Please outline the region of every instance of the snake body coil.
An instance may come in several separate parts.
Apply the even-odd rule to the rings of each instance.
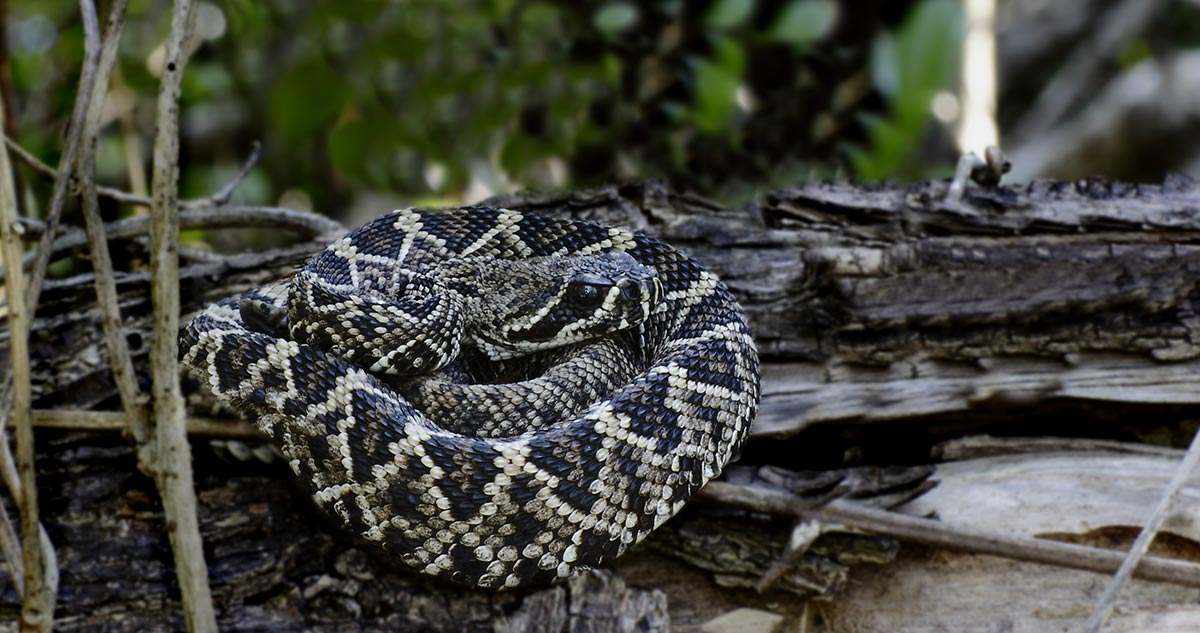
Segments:
[[[615,557],[674,515],[695,491],[719,473],[739,448],[759,407],[759,364],[742,310],[719,280],[687,256],[645,235],[583,222],[479,207],[444,212],[399,210],[357,229],[319,253],[289,284],[265,288],[209,306],[183,331],[182,362],[189,373],[271,436],[320,507],[357,535],[379,544],[416,570],[467,585],[498,588],[542,584]]]

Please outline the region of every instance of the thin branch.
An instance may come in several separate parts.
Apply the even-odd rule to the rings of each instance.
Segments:
[[[7,149],[14,154],[23,162],[35,171],[51,178],[56,178],[58,174],[57,170],[39,159],[23,147],[12,138],[6,135],[4,139]]]
[[[32,412],[32,418],[35,428],[43,428],[78,431],[113,432],[122,431],[128,425],[126,415],[122,412],[61,409],[45,410],[35,408]],[[264,442],[268,441],[267,437],[255,427],[243,421],[237,420],[226,420],[189,416],[185,420],[188,435],[196,437],[246,440]]]
[[[7,148],[15,154],[23,162],[35,171],[42,174],[57,179],[58,171],[35,156],[10,137],[5,136],[4,141]],[[116,188],[98,185],[97,190],[98,194],[115,200],[121,203],[140,206],[149,206],[151,200],[148,196],[127,192]]]
[[[24,599],[24,572],[23,557],[20,540],[6,509],[0,508],[0,551],[3,555],[3,559],[8,567],[9,577],[13,580],[18,596]]]
[[[8,360],[11,376],[12,421],[16,429],[16,466],[20,489],[12,488],[20,515],[21,545],[24,587],[20,627],[22,631],[49,631],[53,622],[56,582],[56,573],[48,570],[40,526],[34,458],[34,437],[31,416],[32,393],[28,335],[31,316],[26,309],[24,274],[20,267],[20,258],[22,251],[12,171],[7,151],[0,151],[0,238],[3,244],[3,258],[6,263],[5,286],[10,337]],[[0,129],[3,129],[4,111],[0,106]],[[85,11],[85,32],[89,25]],[[3,442],[5,452],[8,442]]]
[[[783,516],[814,517],[871,533],[916,543],[1002,557],[1010,559],[1107,574],[1117,571],[1125,557],[1125,553],[1075,544],[951,526],[941,522],[868,507],[849,501],[837,500],[815,509],[816,503],[779,490],[714,481],[708,484],[698,493],[700,498],[753,511]],[[1200,564],[1182,561],[1152,557],[1143,560],[1134,573],[1136,578],[1200,588]]]
[[[181,230],[238,228],[247,227],[293,230],[310,237],[327,238],[344,233],[346,229],[343,225],[325,216],[309,212],[279,207],[223,206],[222,207],[189,209],[180,212],[179,221]],[[103,225],[108,241],[143,237],[149,234],[150,220],[149,216],[134,216]],[[87,244],[87,234],[81,231],[72,231],[63,234],[53,242],[52,256],[57,256]],[[41,234],[45,227],[39,223],[23,222],[28,232],[35,235]],[[33,262],[32,256],[27,254],[22,263],[27,267]]]
[[[261,156],[261,144],[255,140],[252,145],[251,153],[237,174],[218,191],[207,197],[195,200],[181,202],[181,207],[186,208],[213,207],[224,205],[228,203],[236,189],[258,162]]]
[[[129,91],[123,79],[121,69],[116,67],[113,78],[116,88],[112,94],[117,105],[120,129],[131,193],[146,195],[149,190],[146,176],[145,163],[133,115],[135,107],[136,99],[129,96]],[[135,206],[133,212],[138,215],[145,215],[150,212],[147,206]]]
[[[32,274],[26,292],[24,303],[30,312],[30,318],[35,313],[51,250],[51,242],[59,224],[68,186],[82,139],[81,129],[100,54],[99,30],[94,10],[89,14],[84,10],[84,58],[76,98],[68,125],[66,141],[58,170],[42,162],[39,170],[53,178],[54,182],[43,238],[33,256]],[[4,427],[0,426],[0,474],[12,494],[16,497],[19,486],[16,467],[8,450]],[[12,368],[10,364],[3,372],[0,382],[0,412],[8,412],[12,398]],[[28,154],[22,149],[17,151],[19,157]],[[5,163],[11,168],[5,151]]]
[[[37,172],[53,178],[57,178],[58,172],[22,147],[12,138],[5,136],[4,141],[7,148],[11,151],[23,162]],[[98,194],[125,204],[144,206],[148,206],[150,202],[149,197],[98,184],[97,189]],[[64,159],[68,156],[64,152]]]
[[[150,268],[154,331],[150,352],[150,360],[157,443],[157,480],[173,549],[185,620],[190,632],[213,632],[217,630],[198,522],[191,458],[184,420],[184,405],[177,366],[180,298],[178,248],[179,234],[178,211],[178,114],[181,79],[187,62],[187,44],[193,25],[193,3],[189,0],[174,0],[170,32],[167,39],[156,113],[157,132],[154,145],[153,158]]]
[[[1200,431],[1194,436],[1187,452],[1175,471],[1171,480],[1164,490],[1157,506],[1146,522],[1117,573],[1111,580],[1093,612],[1084,630],[1090,633],[1098,633],[1110,614],[1118,594],[1137,568],[1157,534],[1174,500],[1200,461]]]
[[[69,125],[68,136],[52,193],[46,221],[47,235],[52,236],[57,229],[66,197],[83,140],[82,131],[102,54],[98,21],[94,6],[85,0],[81,0],[81,9],[84,17],[85,33],[85,57],[80,81]],[[36,312],[39,296],[49,261],[51,237],[44,236],[37,249],[37,257],[26,294],[26,304],[32,316]]]
[[[261,158],[261,144],[255,140],[252,146],[250,155],[237,174],[219,190],[206,197],[178,202],[181,208],[190,209],[225,205],[231,198],[233,193]],[[58,172],[21,146],[12,138],[5,136],[4,141],[7,147],[32,169],[47,176],[56,177]],[[152,204],[151,197],[97,184],[96,190],[98,194],[124,204],[147,207]]]
[[[147,445],[150,437],[149,419],[145,398],[138,385],[135,371],[124,334],[110,252],[99,208],[95,179],[95,153],[101,122],[101,112],[124,23],[126,0],[114,0],[111,6],[100,60],[84,123],[84,142],[77,171],[81,187],[83,212],[101,323],[110,366],[121,401],[129,420],[128,429],[139,449]],[[148,461],[139,459],[139,464],[144,466]]]

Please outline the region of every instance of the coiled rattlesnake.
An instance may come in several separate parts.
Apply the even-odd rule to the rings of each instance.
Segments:
[[[758,409],[759,362],[743,313],[725,287],[693,260],[648,236],[594,224],[475,206],[447,212],[404,210],[379,218],[331,244],[286,284],[252,292],[206,308],[185,328],[181,349],[186,370],[272,437],[320,507],[361,537],[380,544],[410,568],[472,586],[503,587],[544,583],[617,556],[668,519],[736,454]]]

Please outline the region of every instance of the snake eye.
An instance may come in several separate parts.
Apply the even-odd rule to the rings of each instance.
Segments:
[[[600,306],[607,294],[606,287],[599,284],[586,282],[572,281],[568,287],[566,295],[568,300],[576,307],[584,309],[593,309]]]

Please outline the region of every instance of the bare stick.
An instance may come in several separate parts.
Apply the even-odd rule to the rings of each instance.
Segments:
[[[1091,615],[1084,630],[1090,633],[1098,633],[1110,614],[1118,594],[1131,577],[1148,550],[1159,530],[1174,500],[1200,460],[1200,431],[1193,438],[1189,448],[1162,494],[1157,506],[1146,522],[1119,569],[1107,586],[1105,591]]]
[[[252,146],[250,155],[237,174],[219,190],[206,197],[178,202],[180,206],[187,209],[221,206],[227,203],[231,198],[233,193],[257,163],[261,156],[261,144],[255,140]],[[4,136],[5,144],[25,163],[37,172],[55,178],[58,172],[22,147],[14,139]],[[97,184],[96,190],[98,194],[125,204],[148,207],[152,204],[151,197]]]
[[[237,174],[219,190],[208,197],[181,203],[181,207],[188,208],[219,206],[227,203],[236,189],[257,163],[261,156],[261,144],[255,140],[252,145],[251,153]]]
[[[24,598],[24,572],[23,557],[20,540],[6,509],[0,509],[0,551],[3,555],[3,559],[8,568],[9,576],[13,580],[18,596]]]
[[[698,494],[701,498],[754,511],[784,516],[814,517],[871,533],[923,544],[1003,557],[1011,559],[1108,574],[1115,572],[1120,567],[1125,555],[1116,551],[1074,544],[952,526],[940,522],[872,508],[844,500],[837,500],[815,509],[816,503],[779,490],[739,485],[716,481],[706,485]],[[1152,557],[1143,560],[1134,573],[1142,579],[1200,588],[1200,564]]]
[[[113,411],[97,411],[64,409],[46,410],[34,409],[32,413],[34,428],[46,428],[81,431],[108,432],[120,432],[128,425],[125,413]],[[200,417],[187,417],[185,420],[188,436],[246,440],[264,442],[268,441],[267,436],[248,423],[238,420],[224,420]]]
[[[81,127],[99,58],[100,48],[99,30],[94,11],[89,14],[84,10],[84,58],[74,106],[69,122],[66,142],[58,170],[42,163],[43,172],[55,179],[47,216],[45,232],[33,258],[32,277],[26,292],[25,304],[31,314],[35,313],[51,250],[51,243],[58,226],[69,183],[82,138]],[[18,487],[16,470],[5,439],[5,429],[0,426],[0,474],[12,494],[16,495]],[[12,399],[12,365],[4,370],[0,384],[0,411],[7,412]]]
[[[94,7],[88,2],[81,0],[81,9],[84,17],[85,35],[85,57],[75,102],[69,124],[68,135],[62,158],[56,174],[46,221],[47,231],[37,248],[37,257],[26,294],[26,302],[31,314],[35,313],[50,254],[50,243],[59,223],[69,184],[82,144],[82,131],[101,56],[101,48],[99,26]]]
[[[82,205],[101,322],[113,377],[129,422],[128,428],[139,449],[147,445],[150,435],[148,415],[145,398],[138,385],[134,368],[124,335],[111,257],[102,219],[100,213],[95,180],[95,155],[102,108],[124,23],[126,0],[114,0],[110,8],[104,43],[86,114],[83,133],[85,138],[77,172],[81,183]],[[148,460],[138,459],[146,473]]]
[[[112,93],[117,102],[118,116],[130,187],[133,194],[146,195],[149,189],[146,176],[145,163],[133,116],[135,99],[129,97],[120,67],[115,69],[114,80],[119,88]],[[145,206],[135,206],[133,212],[137,215],[148,215],[149,209]]]
[[[187,60],[187,41],[192,30],[193,3],[189,0],[174,0],[170,32],[167,39],[156,113],[157,130],[153,153],[151,236],[151,289],[154,331],[150,354],[157,447],[157,480],[172,545],[186,623],[191,632],[213,632],[217,630],[197,517],[191,458],[184,421],[184,405],[178,374],[179,289],[178,158],[179,151],[178,116],[181,79]]]
[[[22,631],[50,631],[53,621],[56,575],[48,570],[39,521],[37,491],[34,467],[34,439],[31,415],[31,377],[28,338],[30,315],[26,309],[23,273],[19,264],[22,251],[13,179],[7,151],[0,151],[0,240],[3,246],[3,258],[6,264],[5,283],[10,341],[8,355],[12,379],[12,419],[16,429],[16,466],[19,478],[19,490],[13,490],[20,514],[21,542],[24,588],[20,626]],[[4,112],[0,105],[0,129],[3,129]]]
[[[4,140],[7,147],[12,152],[23,162],[35,171],[51,177],[57,177],[58,172],[52,167],[43,162],[21,146],[13,139],[5,136]],[[141,206],[149,206],[150,198],[145,196],[98,184],[97,189],[98,194],[126,204]]]
[[[310,237],[331,238],[346,232],[344,226],[328,217],[314,213],[279,207],[233,206],[186,209],[179,213],[179,224],[181,229],[211,229],[253,227],[293,230]],[[108,241],[141,237],[149,234],[150,218],[146,216],[135,216],[104,224],[104,230]],[[53,242],[50,255],[54,257],[88,243],[87,234],[81,231],[73,231],[64,234]],[[39,234],[46,229],[44,224],[26,221],[22,222],[30,234]],[[22,263],[28,268],[33,262],[32,255],[26,254]]]

